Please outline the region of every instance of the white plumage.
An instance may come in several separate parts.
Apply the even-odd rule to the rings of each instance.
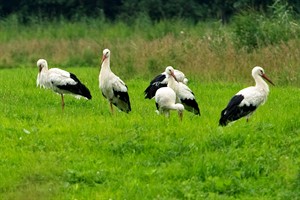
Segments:
[[[147,99],[151,99],[154,97],[157,90],[162,87],[166,87],[168,83],[167,75],[165,71],[164,72],[158,75],[151,81],[149,85],[145,90],[144,92],[146,100]],[[184,73],[178,70],[174,70],[174,74],[176,78],[177,81],[186,84],[188,83],[188,79],[186,78]]]
[[[221,113],[221,117],[219,121],[219,125],[226,126],[229,122],[234,121],[246,116],[248,122],[249,118],[253,113],[260,105],[264,104],[267,99],[269,92],[269,87],[267,83],[263,79],[263,78],[270,82],[273,86],[274,85],[272,81],[265,75],[263,68],[257,66],[252,69],[252,77],[254,78],[256,85],[248,87],[241,90],[232,97],[227,106]]]
[[[184,107],[182,104],[178,103],[176,103],[176,95],[174,91],[171,88],[167,87],[163,87],[161,88],[160,88],[156,91],[155,98],[157,110],[161,113],[165,114],[165,116],[169,117],[170,113],[170,110],[177,110],[180,120],[182,120],[183,113]]]
[[[197,103],[194,95],[191,89],[186,85],[181,82],[178,82],[175,75],[174,76],[174,71],[173,67],[169,66],[168,66],[165,71],[167,76],[168,83],[167,86],[173,89],[176,94],[177,98],[177,101],[182,103],[187,111],[192,112],[197,115],[200,115],[200,110]]]
[[[131,111],[131,108],[130,101],[128,93],[128,89],[125,83],[117,76],[111,71],[110,66],[110,50],[108,49],[104,49],[103,52],[102,63],[100,72],[99,77],[99,87],[101,90],[104,97],[107,98],[110,103],[111,112],[113,113],[113,104],[117,107],[122,111],[126,112],[127,113]]]
[[[44,88],[52,89],[55,92],[61,95],[62,103],[62,109],[64,109],[64,94],[72,94],[78,97],[82,96],[86,98],[87,99],[91,99],[92,97],[87,87],[83,84],[80,81],[75,75],[66,71],[62,70],[58,68],[54,68],[48,69],[48,65],[46,60],[44,59],[40,59],[37,61],[37,65],[39,69],[39,72],[37,76],[37,86]]]

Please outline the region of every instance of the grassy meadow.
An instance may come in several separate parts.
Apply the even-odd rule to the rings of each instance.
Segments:
[[[214,23],[191,25],[182,21],[170,23],[163,22],[150,26],[145,22],[137,23],[131,27],[121,23],[111,24],[96,21],[71,23],[66,22],[24,25],[5,21],[0,23],[0,99],[0,141],[1,156],[0,163],[0,199],[183,199],[299,199],[300,193],[300,117],[299,108],[300,40],[296,39],[260,48],[252,52],[234,48],[231,28]],[[195,94],[201,110],[201,118],[185,111],[182,123],[178,119],[177,115],[174,111],[169,119],[156,115],[154,101],[143,99],[143,92],[153,77],[164,70],[168,64],[183,71],[190,80],[189,86]],[[225,107],[232,95],[242,88],[254,84],[250,74],[255,64],[263,67],[276,86],[270,86],[270,94],[267,102],[257,110],[248,123],[242,119],[226,127],[219,127],[218,122],[221,110]],[[38,72],[36,61],[40,58],[46,58],[50,67],[60,67],[76,74],[91,91],[93,98],[89,101],[66,96],[64,113],[61,112],[60,96],[49,90],[36,88],[36,77]],[[118,112],[111,116],[108,103],[102,96],[98,87],[98,78],[103,48],[111,49],[111,69],[127,83],[133,111],[129,114]]]

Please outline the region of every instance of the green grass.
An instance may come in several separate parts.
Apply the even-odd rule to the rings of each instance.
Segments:
[[[182,123],[178,119],[177,115],[174,111],[169,119],[156,115],[154,101],[143,99],[143,92],[149,81],[138,77],[124,80],[128,85],[133,111],[129,114],[118,112],[111,116],[107,101],[103,98],[98,88],[98,78],[99,68],[66,68],[74,73],[90,88],[93,98],[89,101],[76,99],[67,95],[65,99],[66,104],[64,114],[61,110],[60,96],[49,90],[40,89],[35,86],[37,68],[0,69],[0,91],[1,95],[0,108],[0,150],[0,199],[7,199],[300,199],[300,156],[299,147],[300,141],[299,88],[288,86],[271,86],[269,98],[265,105],[260,107],[247,124],[244,118],[224,128],[218,126],[218,121],[221,111],[226,105],[231,96],[240,89],[253,83],[203,82],[192,77],[189,86],[194,92],[200,106],[202,117],[197,117],[185,111]]]

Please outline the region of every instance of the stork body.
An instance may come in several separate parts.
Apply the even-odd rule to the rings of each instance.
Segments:
[[[269,81],[273,85],[274,85],[272,81],[265,75],[263,68],[257,66],[252,69],[252,75],[255,81],[255,86],[251,86],[243,89],[233,96],[229,102],[227,106],[221,113],[221,117],[219,121],[219,125],[226,126],[230,122],[237,120],[245,116],[248,122],[249,118],[258,107],[266,102],[269,91],[269,87],[267,83],[263,79],[263,78]]]
[[[164,72],[158,75],[150,82],[149,86],[145,89],[144,94],[145,94],[145,98],[151,99],[154,97],[157,90],[162,87],[166,87],[168,83],[167,75],[166,72]],[[174,70],[174,74],[175,76],[177,81],[180,82],[184,83],[185,85],[188,83],[188,79],[185,77],[184,73],[178,70]]]
[[[58,68],[54,68],[48,69],[48,65],[46,60],[44,59],[40,59],[37,61],[37,65],[39,69],[39,72],[37,76],[37,86],[39,86],[45,88],[51,89],[55,92],[61,95],[62,105],[62,111],[64,108],[64,94],[72,94],[76,96],[76,97],[80,97],[81,96],[86,98],[87,99],[91,99],[92,97],[89,90],[85,85],[81,83],[79,79],[73,74],[64,70]]]
[[[162,87],[157,90],[155,96],[156,107],[159,112],[165,114],[166,118],[170,116],[170,110],[177,110],[180,120],[182,120],[183,113],[184,107],[182,104],[178,103],[176,103],[176,93],[171,88],[167,87]]]
[[[99,87],[101,91],[103,96],[108,100],[110,104],[111,111],[113,114],[113,105],[114,105],[122,111],[128,113],[132,110],[131,109],[130,101],[128,93],[128,89],[125,83],[117,76],[111,71],[110,66],[110,50],[104,48],[103,52],[102,63],[100,72],[99,77]]]
[[[200,116],[200,110],[198,104],[192,91],[189,87],[181,82],[177,82],[176,77],[174,74],[174,70],[173,67],[169,66],[168,66],[165,71],[167,76],[168,82],[167,86],[171,88],[175,91],[177,98],[177,102],[179,102],[183,104],[185,109],[188,111]]]

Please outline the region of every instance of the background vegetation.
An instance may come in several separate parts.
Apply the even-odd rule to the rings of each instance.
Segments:
[[[279,85],[299,85],[299,38],[299,25],[293,10],[288,4],[277,1],[269,7],[269,13],[253,12],[247,11],[235,16],[230,24],[224,26],[220,21],[202,22],[194,23],[186,19],[161,20],[154,23],[148,16],[141,16],[129,25],[123,21],[107,21],[100,18],[84,18],[80,21],[73,22],[63,19],[56,21],[31,21],[29,25],[20,22],[18,15],[11,15],[0,22],[0,43],[0,68],[6,68],[35,66],[36,59],[43,57],[48,60],[50,66],[67,67],[74,66],[99,67],[103,48],[110,48],[112,52],[112,64],[117,67],[115,71],[129,77],[141,77],[149,79],[169,65],[182,70],[187,74],[203,81],[238,81],[231,74],[238,72],[244,80],[250,81],[249,70],[256,65],[261,65]]]
[[[298,1],[192,1],[39,1],[0,1],[0,100],[0,151],[0,199],[289,199],[299,199],[300,183],[299,123],[300,51]],[[202,117],[195,117],[185,111],[183,123],[179,122],[174,112],[169,120],[161,116],[156,116],[154,102],[143,98],[143,92],[152,78],[163,71],[168,64],[183,71],[190,80],[189,86],[195,94],[201,109]],[[251,69],[257,65],[261,65],[276,85],[270,88],[271,92],[268,101],[254,114],[249,123],[241,120],[225,128],[217,127],[219,115],[232,95],[240,89],[252,84]],[[75,73],[90,89],[93,96],[91,101],[80,100],[67,96],[65,113],[61,113],[60,98],[51,91],[35,88],[37,71],[36,63],[39,58],[46,58],[50,67],[59,67]],[[103,48],[111,49],[111,67],[128,85],[133,111],[128,115],[122,113],[110,114],[108,104],[98,89],[98,77]]]
[[[86,1],[76,0],[48,0],[28,1],[24,0],[16,1],[10,1],[0,0],[0,9],[1,17],[5,18],[12,14],[17,14],[20,21],[26,23],[36,19],[47,19],[54,20],[62,18],[76,21],[86,17],[99,18],[110,20],[121,20],[129,23],[142,15],[147,16],[153,21],[157,21],[169,19],[180,18],[188,19],[194,21],[194,22],[215,19],[221,19],[223,23],[228,22],[230,18],[244,10],[253,10],[261,12],[269,12],[269,6],[276,2],[283,2],[289,4],[293,9],[293,11],[299,13],[300,9],[300,3],[296,0],[267,0],[263,1],[257,0],[229,0],[225,1],[219,0],[114,0],[110,1],[100,0],[90,0]]]

